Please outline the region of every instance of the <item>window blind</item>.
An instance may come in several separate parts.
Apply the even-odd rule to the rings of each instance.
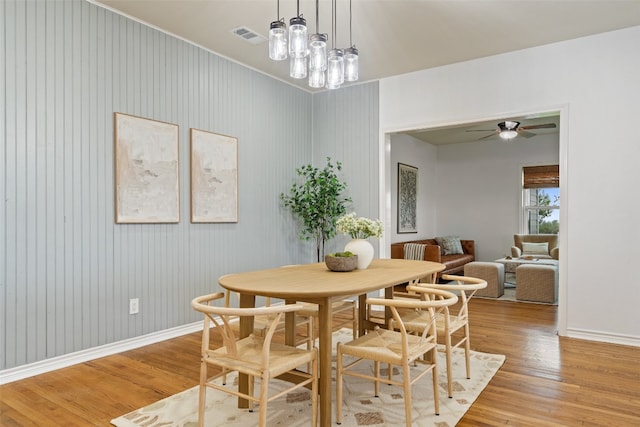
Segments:
[[[559,187],[559,165],[547,165],[543,166],[523,167],[523,188],[546,188]]]

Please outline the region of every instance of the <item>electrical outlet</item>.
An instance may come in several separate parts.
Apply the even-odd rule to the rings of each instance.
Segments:
[[[138,314],[139,312],[139,300],[138,298],[134,298],[129,300],[129,314]]]

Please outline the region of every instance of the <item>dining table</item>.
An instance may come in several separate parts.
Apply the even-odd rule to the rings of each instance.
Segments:
[[[254,307],[257,296],[283,299],[286,303],[306,302],[318,305],[319,334],[318,339],[319,365],[319,418],[321,426],[330,426],[332,417],[332,380],[331,376],[332,362],[332,302],[349,297],[359,296],[358,325],[360,335],[380,324],[372,322],[368,319],[365,301],[368,293],[385,289],[385,298],[392,298],[394,286],[400,285],[419,278],[432,277],[446,267],[437,262],[397,259],[374,259],[366,269],[358,269],[348,272],[331,272],[324,263],[301,264],[225,275],[219,278],[219,283],[223,288],[239,293],[239,307]],[[295,342],[295,313],[286,313],[285,342],[291,345]],[[241,338],[249,335],[253,330],[253,318],[243,317],[240,322],[239,333]],[[248,378],[240,375],[238,387],[241,392],[248,392]],[[239,407],[248,407],[248,401],[239,397]],[[387,309],[386,318],[390,315]]]

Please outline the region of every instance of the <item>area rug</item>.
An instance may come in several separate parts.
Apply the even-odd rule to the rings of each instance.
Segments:
[[[448,398],[444,347],[439,346],[438,353],[440,408],[440,416],[435,415],[430,373],[412,386],[412,426],[454,427],[505,361],[505,356],[471,351],[472,379],[466,379],[464,352],[454,348],[453,362],[454,398]],[[405,426],[403,390],[399,386],[381,385],[379,398],[373,397],[373,382],[345,376],[343,400],[343,427],[368,426]],[[118,427],[185,427],[197,425],[198,390],[197,386],[112,420],[112,424]],[[208,388],[205,419],[205,426],[248,426],[257,425],[258,411],[251,413],[244,409],[238,409],[236,397]],[[269,402],[267,426],[309,426],[311,419],[310,411],[311,405],[310,392],[306,389]],[[333,334],[334,347],[337,341],[348,342],[351,338],[351,329],[343,329]],[[278,380],[271,380],[270,391],[274,393],[281,389],[283,383]],[[335,400],[332,405],[332,416],[335,423]],[[362,369],[371,369],[370,364],[362,363]],[[236,376],[230,376],[227,381],[237,380]],[[332,371],[335,385],[335,366]]]

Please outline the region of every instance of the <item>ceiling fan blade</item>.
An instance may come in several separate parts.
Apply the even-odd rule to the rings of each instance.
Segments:
[[[493,129],[489,130],[466,130],[466,132],[495,132],[496,130],[497,129]]]
[[[545,124],[533,125],[527,126],[523,126],[518,129],[527,130],[539,129],[548,128],[556,128],[556,124],[554,123],[549,123]]]
[[[521,136],[526,138],[530,138],[536,135],[536,134],[530,132],[519,130],[518,132],[518,136]]]
[[[492,137],[498,134],[500,132],[494,131],[493,133],[483,137],[479,138],[478,141],[487,139]]]

